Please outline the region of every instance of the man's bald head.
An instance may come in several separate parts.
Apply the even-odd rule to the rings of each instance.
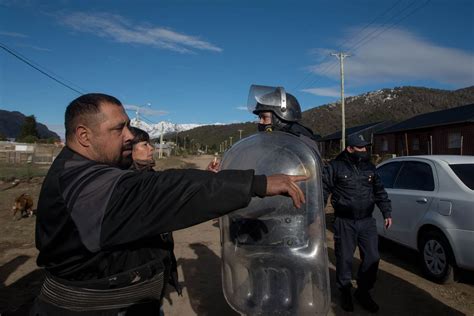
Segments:
[[[103,117],[100,107],[104,103],[114,104],[118,106],[122,106],[122,103],[115,97],[109,95],[98,93],[89,93],[81,96],[72,101],[68,106],[65,113],[65,119],[66,141],[69,142],[73,141],[74,134],[76,129],[79,125],[83,125],[93,129],[102,121]]]

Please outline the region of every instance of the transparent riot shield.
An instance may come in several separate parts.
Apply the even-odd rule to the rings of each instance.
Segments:
[[[291,198],[280,196],[262,198],[254,197],[248,207],[231,213],[220,219],[222,254],[223,291],[227,301],[238,312],[245,315],[326,315],[329,309],[330,293],[327,249],[326,245],[324,208],[321,183],[322,179],[320,161],[315,152],[296,136],[280,132],[259,133],[240,141],[227,151],[221,163],[221,169],[255,169],[256,174],[268,175],[282,173],[292,175],[308,175],[310,180],[298,183],[305,194],[306,202],[300,209],[294,208]]]

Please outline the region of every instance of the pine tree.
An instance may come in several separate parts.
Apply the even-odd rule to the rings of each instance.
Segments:
[[[19,137],[18,136],[19,141],[32,142],[36,142],[34,141],[38,140],[39,136],[37,129],[37,124],[36,119],[34,115],[33,115],[25,117],[24,123],[21,128],[21,131]]]

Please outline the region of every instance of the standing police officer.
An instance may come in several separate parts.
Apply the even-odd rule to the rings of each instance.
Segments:
[[[391,215],[391,203],[380,179],[376,173],[375,166],[370,162],[366,147],[370,145],[362,135],[350,135],[348,140],[346,149],[341,153],[325,167],[323,180],[324,188],[324,201],[332,193],[331,202],[335,213],[334,232],[336,263],[336,278],[337,286],[342,294],[342,308],[347,311],[353,311],[353,306],[351,293],[352,283],[352,262],[356,246],[359,246],[360,256],[362,261],[358,273],[357,282],[358,286],[354,296],[365,309],[371,312],[377,312],[379,307],[369,294],[375,283],[379,260],[377,228],[372,214],[376,203],[384,216],[386,230],[390,227],[392,222]]]

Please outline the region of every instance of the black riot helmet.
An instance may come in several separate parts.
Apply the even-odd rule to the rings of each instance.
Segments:
[[[286,93],[284,87],[276,87],[256,85],[252,85],[250,89],[247,107],[253,113],[258,115],[261,112],[271,112],[282,121],[291,122],[298,122],[302,117],[301,108],[297,100],[293,95]]]

